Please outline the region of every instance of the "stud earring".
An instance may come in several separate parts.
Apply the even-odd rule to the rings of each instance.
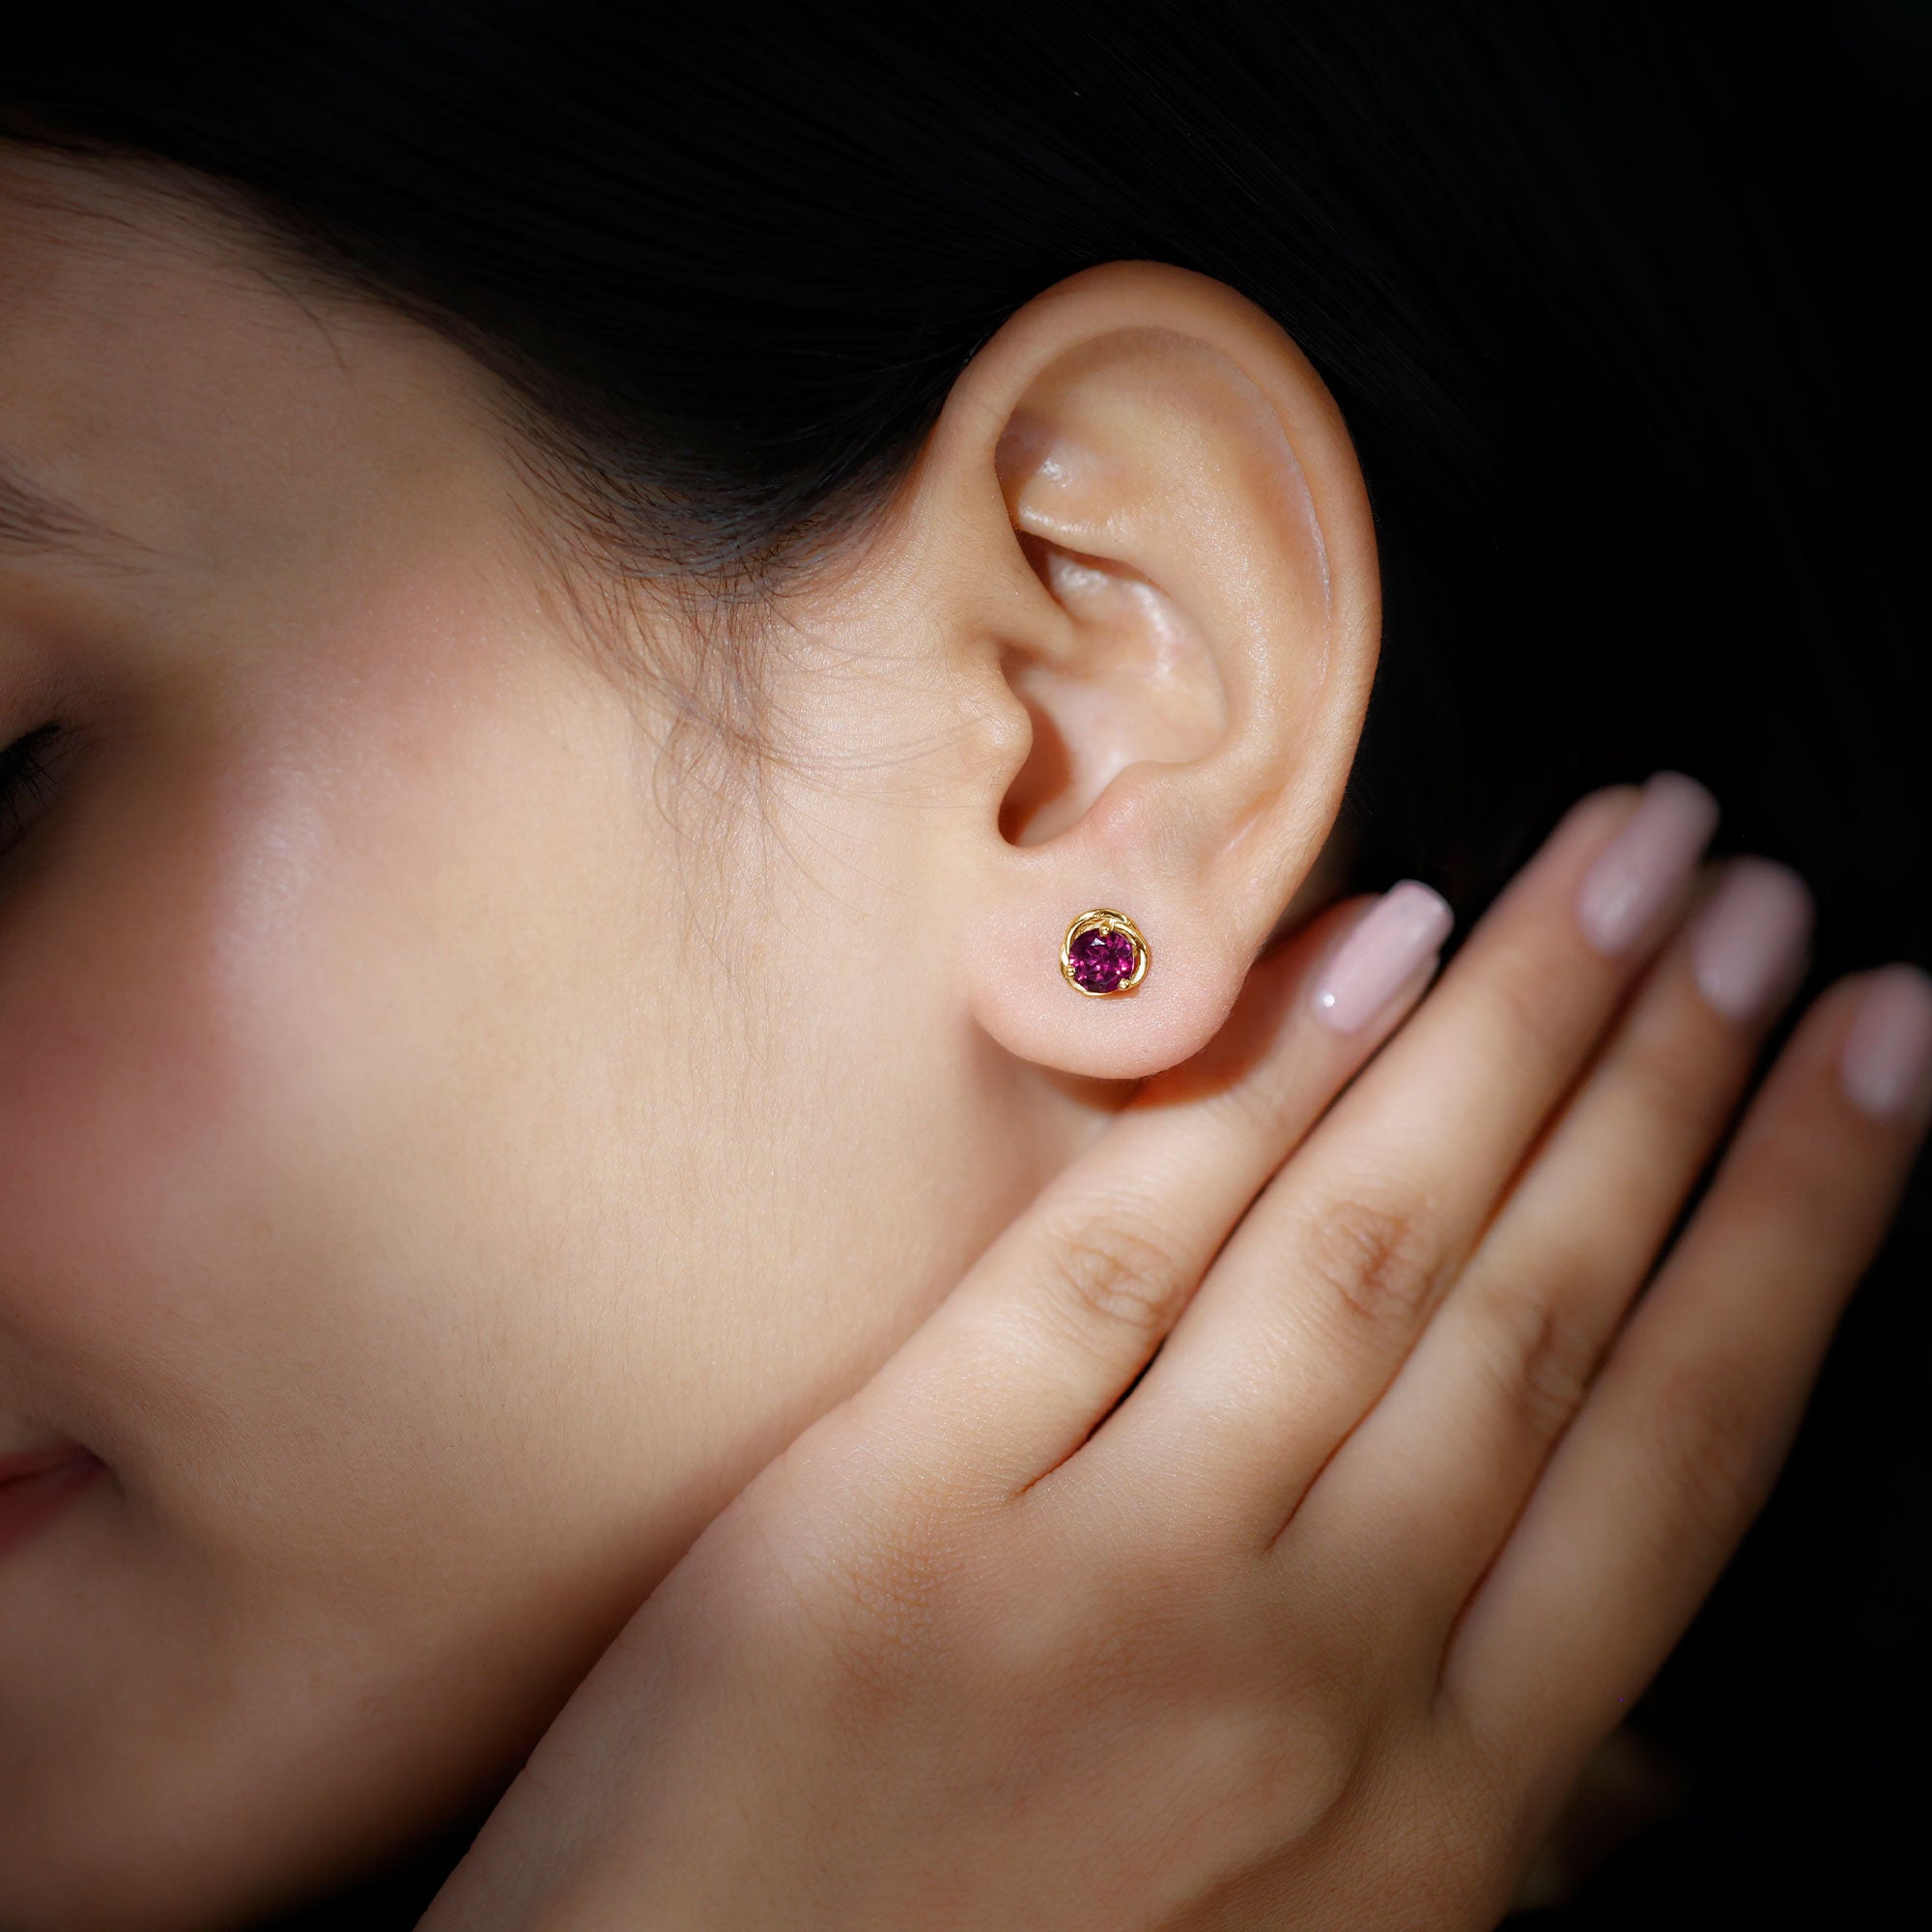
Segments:
[[[1068,983],[1086,996],[1100,997],[1130,991],[1144,980],[1151,956],[1145,938],[1131,920],[1118,911],[1095,907],[1078,916],[1068,925],[1060,950],[1060,968]]]

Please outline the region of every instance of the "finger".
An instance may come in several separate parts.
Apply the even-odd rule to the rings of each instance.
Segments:
[[[1676,923],[1717,810],[1708,791],[1681,774],[1661,774],[1639,794],[1621,786],[1576,807],[1479,923],[1430,1000],[1365,1071],[1247,1215],[1140,1389],[1096,1435],[1089,1474],[1122,1481],[1138,1469],[1186,1467],[1271,1542],[1317,1470],[1385,1388],[1547,1116],[1575,1079],[1662,933]]]
[[[1358,1600],[1444,1634],[1507,1536],[1556,1438],[1577,1411],[1599,1361],[1731,1118],[1768,1027],[1802,979],[1811,898],[1795,872],[1747,858],[1722,869],[1715,892],[1659,961],[1597,1064],[1556,1122],[1388,1392],[1321,1473],[1283,1538],[1284,1550],[1317,1549],[1350,1577]]]
[[[1437,895],[1410,880],[1376,899],[1353,899],[1329,910],[1287,946],[1255,965],[1229,1022],[1201,1054],[1146,1081],[1120,1117],[999,1236],[952,1294],[853,1400],[857,1412],[873,1417],[902,1468],[952,1489],[970,1483],[994,1495],[1012,1495],[1072,1453],[1143,1370],[1252,1196],[1413,1003],[1432,975],[1452,916]],[[1383,937],[1384,996],[1347,1032],[1325,1022],[1310,1000],[1320,966],[1355,932]]]
[[[1702,1204],[1615,1346],[1494,1566],[1470,1602],[1445,1654],[1442,1694],[1474,1737],[1528,1782],[1568,1774],[1654,1675],[1770,1492],[1845,1300],[1882,1242],[1932,1109],[1932,980],[1911,967],[1894,967],[1837,982],[1811,1008],[1749,1110]]]

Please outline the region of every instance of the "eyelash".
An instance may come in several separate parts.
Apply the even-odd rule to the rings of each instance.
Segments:
[[[9,850],[35,822],[53,789],[53,773],[41,754],[43,748],[62,735],[64,727],[57,722],[44,724],[22,735],[0,752],[0,856]],[[30,797],[32,802],[23,810],[22,800]]]

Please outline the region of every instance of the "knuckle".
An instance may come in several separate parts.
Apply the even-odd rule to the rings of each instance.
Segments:
[[[1567,976],[1554,971],[1548,957],[1531,956],[1525,952],[1504,958],[1482,983],[1492,1009],[1492,1019],[1505,1043],[1511,1063],[1520,1063],[1526,1055],[1545,1072],[1565,1072],[1579,1056],[1581,1045],[1572,1009],[1576,1000],[1562,991]]]
[[[1848,1149],[1827,1126],[1831,1112],[1784,1108],[1761,1113],[1736,1147],[1737,1166],[1734,1184],[1747,1191],[1760,1212],[1806,1240],[1833,1240],[1861,1226],[1866,1213],[1871,1182],[1862,1163],[1856,1168],[1843,1157]]]
[[[803,1551],[790,1525],[779,1525],[776,1539],[791,1538],[790,1561],[746,1595],[759,1620],[755,1654],[780,1681],[836,1687],[837,1706],[846,1714],[875,1720],[917,1700],[935,1670],[952,1664],[962,1626],[971,1620],[977,1546],[970,1525],[955,1524],[941,1505],[920,1515],[873,1521],[860,1534],[831,1534]]]
[[[1215,1738],[1201,1766],[1186,1766],[1188,1786],[1212,1793],[1214,1811],[1234,1846],[1247,1858],[1260,1858],[1285,1842],[1297,1842],[1320,1832],[1344,1806],[1374,1746],[1359,1707],[1332,1719],[1318,1701],[1290,1713],[1268,1702],[1257,1700],[1223,1720],[1231,1738]],[[1218,1787],[1208,1781],[1214,1765],[1223,1767]]]
[[[1586,1301],[1576,1284],[1588,1278],[1587,1264],[1580,1257],[1555,1259],[1540,1271],[1536,1287],[1498,1286],[1487,1290],[1481,1297],[1475,1324],[1492,1382],[1502,1402],[1541,1441],[1551,1441],[1573,1419],[1587,1393],[1597,1363],[1597,1332],[1573,1312]]]
[[[1673,1531],[1704,1545],[1727,1548],[1753,1520],[1769,1494],[1776,1467],[1757,1382],[1743,1363],[1709,1361],[1680,1365],[1663,1378],[1649,1408],[1651,1426],[1650,1463],[1661,1501]]]
[[[1456,1765],[1433,1733],[1408,1714],[1382,1717],[1373,1745],[1350,1782],[1346,1802],[1359,1831],[1366,1821],[1374,1832],[1378,1854],[1373,1872],[1364,1874],[1350,1898],[1366,1908],[1366,1916],[1349,1918],[1347,1923],[1392,1927],[1471,1928],[1495,1925],[1506,1902],[1494,1899],[1500,1863],[1498,1808],[1486,1793],[1472,1793],[1456,1781]]]
[[[1091,1216],[1048,1242],[1051,1303],[1086,1337],[1096,1329],[1137,1340],[1152,1340],[1164,1335],[1177,1314],[1187,1280],[1169,1240],[1151,1231],[1135,1216],[1118,1213]]]
[[[1304,1262],[1317,1287],[1326,1292],[1346,1318],[1374,1330],[1407,1330],[1429,1300],[1435,1279],[1437,1246],[1419,1205],[1398,1206],[1349,1195],[1315,1209],[1305,1230]]]
[[[1483,1804],[1453,1788],[1435,1792],[1435,1804],[1417,1808],[1406,1844],[1411,1858],[1407,1880],[1434,1908],[1429,1923],[1448,1925],[1495,1924],[1497,1914],[1508,1906],[1495,1896],[1502,1863],[1498,1844],[1506,1838],[1494,1805]]]
[[[1308,1112],[1297,1066],[1283,1054],[1268,1055],[1250,1075],[1232,1084],[1216,1100],[1221,1109],[1232,1116],[1232,1127],[1246,1141],[1276,1149],[1291,1139]]]
[[[1705,1043],[1681,1039],[1630,1055],[1620,1070],[1644,1117],[1674,1144],[1694,1144],[1709,1141],[1720,1124],[1729,1091],[1723,1076],[1727,1066],[1715,1062]]]

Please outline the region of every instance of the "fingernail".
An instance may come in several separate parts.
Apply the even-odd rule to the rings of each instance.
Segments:
[[[1453,925],[1452,909],[1438,894],[1419,881],[1406,880],[1391,888],[1352,929],[1323,969],[1312,999],[1317,1015],[1333,1030],[1353,1033],[1373,1019],[1425,960],[1437,951]]]
[[[1880,969],[1872,975],[1843,1043],[1840,1061],[1841,1085],[1850,1100],[1873,1118],[1887,1120],[1904,1113],[1918,1094],[1932,1062],[1932,977],[1913,965],[1898,963]]]
[[[1716,799],[1704,786],[1682,773],[1664,772],[1654,775],[1644,787],[1639,807],[1610,845],[1601,854],[1582,882],[1577,900],[1577,917],[1587,940],[1601,953],[1613,956],[1630,948],[1691,873],[1720,816]]]
[[[1694,918],[1690,931],[1690,959],[1698,987],[1712,1008],[1735,1021],[1747,1022],[1760,1016],[1779,988],[1790,986],[1812,925],[1811,896],[1800,877],[1787,867],[1751,856],[1732,863],[1726,869],[1716,893]]]

